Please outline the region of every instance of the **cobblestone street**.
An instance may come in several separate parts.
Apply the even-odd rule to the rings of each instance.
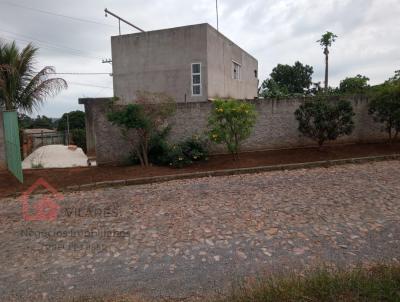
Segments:
[[[21,201],[17,199],[2,199],[0,206],[0,301],[7,301],[13,298],[23,301],[54,301],[85,294],[106,295],[121,293],[142,294],[152,297],[192,298],[202,296],[229,287],[230,282],[254,274],[316,266],[322,263],[344,265],[384,261],[400,262],[400,161],[387,161],[374,163],[305,170],[281,171],[258,174],[174,181],[158,184],[102,189],[92,191],[68,193],[58,203],[60,207],[56,221],[24,221],[22,217]]]

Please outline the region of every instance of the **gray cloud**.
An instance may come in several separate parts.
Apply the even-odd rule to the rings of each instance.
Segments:
[[[315,41],[327,30],[335,32],[339,37],[331,51],[331,63],[330,76],[332,85],[337,85],[345,76],[353,76],[359,73],[367,75],[371,79],[371,83],[379,83],[391,76],[393,71],[400,68],[400,46],[398,42],[400,35],[400,4],[398,0],[332,0],[320,1],[298,0],[254,0],[250,1],[232,0],[219,0],[220,14],[220,30],[226,35],[257,58],[260,66],[260,80],[266,78],[276,64],[281,63],[293,64],[297,59],[314,67],[314,81],[322,81],[325,61],[321,49]],[[111,57],[110,36],[118,34],[117,21],[110,17],[105,19],[103,9],[107,7],[146,30],[151,30],[207,22],[216,27],[215,8],[215,0],[155,0],[151,1],[129,0],[92,0],[84,1],[72,0],[63,2],[51,0],[0,0],[0,37],[6,41],[16,40],[21,47],[31,40],[41,49],[38,58],[38,68],[48,65],[55,66],[58,72],[111,72],[111,65],[101,63],[101,59]],[[79,76],[67,75],[63,77],[70,83],[68,90],[64,91],[56,97],[47,101],[39,113],[55,117],[66,111],[82,108],[77,103],[79,97],[112,96],[112,79],[109,75],[87,76]],[[27,6],[56,13],[94,21],[102,24],[83,22],[41,13],[16,6]],[[122,26],[122,33],[134,32],[130,27]]]

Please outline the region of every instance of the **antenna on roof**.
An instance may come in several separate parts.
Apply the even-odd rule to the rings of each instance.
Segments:
[[[217,31],[219,31],[219,20],[218,5],[218,0],[216,0],[216,8],[217,22]]]
[[[109,16],[107,15],[109,14],[114,17],[118,19],[119,25],[119,35],[121,35],[121,21],[129,25],[142,32],[146,32],[144,30],[138,27],[127,21],[115,14],[111,12],[106,8],[104,11],[105,13],[105,17]]]

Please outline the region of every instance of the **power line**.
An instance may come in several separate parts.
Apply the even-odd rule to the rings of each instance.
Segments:
[[[114,88],[110,87],[97,85],[86,83],[75,82],[67,81],[68,84],[76,85],[80,86],[84,86],[97,88],[110,89],[112,90]]]
[[[54,73],[50,73],[48,74],[61,75],[112,75],[111,73],[101,72],[60,72],[56,72]]]
[[[76,21],[89,23],[106,26],[115,28],[116,26],[105,23],[92,20],[75,17],[61,14],[48,11],[32,7],[22,5],[5,1],[0,1],[0,3],[1,3],[12,6],[30,10],[35,11],[39,13],[55,16],[65,18]]]
[[[82,56],[98,59],[101,59],[98,57],[93,56],[87,52],[84,52],[83,50],[71,48],[63,45],[57,44],[42,40],[38,39],[37,38],[21,34],[8,31],[2,29],[0,32],[7,33],[5,34],[17,37],[20,37],[20,40],[24,40],[28,42],[35,42],[41,44],[49,45],[51,47],[59,49],[64,49],[69,51],[70,52],[85,54],[87,54]]]

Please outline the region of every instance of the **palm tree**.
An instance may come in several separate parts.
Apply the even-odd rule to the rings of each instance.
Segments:
[[[325,59],[325,93],[328,89],[328,63],[329,49],[327,48],[331,47],[332,43],[336,41],[337,35],[336,35],[331,32],[327,31],[326,33],[322,35],[321,39],[317,41],[324,49]]]
[[[34,68],[34,63],[38,49],[31,44],[20,50],[15,43],[0,43],[0,107],[5,107],[6,110],[17,110],[32,114],[33,109],[38,109],[43,102],[47,97],[54,96],[62,90],[68,87],[66,81],[61,78],[53,78],[49,76],[55,73],[54,67],[46,66],[37,73]]]

